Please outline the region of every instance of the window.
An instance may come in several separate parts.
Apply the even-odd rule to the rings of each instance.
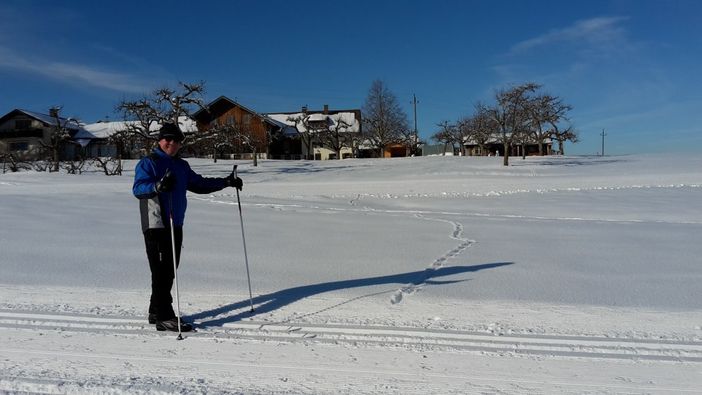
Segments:
[[[32,121],[30,120],[16,120],[15,123],[15,128],[20,130],[24,130],[32,128],[31,127]]]
[[[29,143],[27,142],[13,142],[9,144],[9,149],[11,152],[24,151],[28,151],[29,149]]]
[[[326,122],[322,121],[309,121],[308,124],[309,128],[313,130],[322,130],[326,128]]]
[[[243,119],[243,124],[245,125],[249,125],[251,124],[251,120],[252,118],[251,114],[244,114]]]

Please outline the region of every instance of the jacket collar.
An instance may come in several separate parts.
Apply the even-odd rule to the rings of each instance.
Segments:
[[[172,157],[170,156],[166,153],[158,146],[155,149],[154,147],[153,153],[157,155],[161,158],[168,159],[176,159],[180,157],[178,152],[175,156]]]

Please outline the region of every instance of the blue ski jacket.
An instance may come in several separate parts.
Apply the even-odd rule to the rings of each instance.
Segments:
[[[200,194],[206,194],[221,190],[228,186],[226,178],[209,178],[203,177],[192,170],[188,162],[176,156],[172,157],[167,154],[157,147],[151,154],[141,159],[136,166],[133,187],[133,195],[140,200],[141,227],[144,232],[148,229],[168,228],[170,224],[170,215],[173,214],[173,223],[175,227],[183,227],[187,205],[186,192],[189,191]],[[163,193],[156,192],[156,184],[165,174],[168,168],[176,176],[176,183],[172,191]]]

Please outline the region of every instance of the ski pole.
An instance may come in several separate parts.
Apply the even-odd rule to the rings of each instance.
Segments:
[[[247,252],[245,237],[244,231],[243,218],[240,199],[239,193],[239,189],[235,187],[236,192],[238,207],[240,218],[241,229],[245,261],[247,277],[250,300],[250,312],[252,313],[254,312],[252,292],[250,275],[249,268]],[[236,163],[233,167],[233,172],[235,179],[237,176],[237,167]]]
[[[174,224],[173,217],[173,205],[172,192],[169,192],[169,204],[170,208],[169,212],[171,240],[172,250],[172,254],[174,274],[175,285],[176,305],[176,309],[178,329],[178,335],[177,340],[183,340],[181,329],[181,320],[179,302],[179,290],[178,285],[177,266],[177,262],[175,242]]]

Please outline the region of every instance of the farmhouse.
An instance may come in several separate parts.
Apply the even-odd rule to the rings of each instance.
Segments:
[[[0,118],[0,155],[11,155],[20,160],[31,160],[39,158],[50,145],[60,129],[67,134],[69,139],[79,132],[81,128],[78,121],[68,118],[59,117],[57,109],[53,109],[49,115],[21,109],[14,109]],[[68,143],[59,151],[60,159],[72,157],[76,151],[76,147]]]
[[[359,143],[362,130],[361,123],[361,113],[360,109],[344,110],[330,110],[328,105],[324,105],[323,110],[310,110],[305,106],[298,112],[269,113],[265,116],[285,126],[281,135],[286,142],[281,146],[282,151],[277,152],[277,159],[298,159],[302,158],[318,160],[340,159],[358,157]]]
[[[224,96],[221,96],[193,115],[197,130],[202,134],[220,129],[223,136],[212,138],[211,151],[203,154],[221,158],[267,158],[282,148],[285,125],[275,121],[239,103]]]
[[[225,96],[221,96],[193,115],[199,133],[204,136],[213,131],[220,131],[220,136],[210,136],[211,144],[208,152],[198,152],[200,156],[213,156],[223,158],[249,158],[253,157],[273,159],[312,159],[321,160],[354,157],[354,149],[357,149],[357,137],[361,130],[361,110],[330,110],[326,104],[323,110],[310,110],[305,107],[299,112],[286,112],[261,114]]]

